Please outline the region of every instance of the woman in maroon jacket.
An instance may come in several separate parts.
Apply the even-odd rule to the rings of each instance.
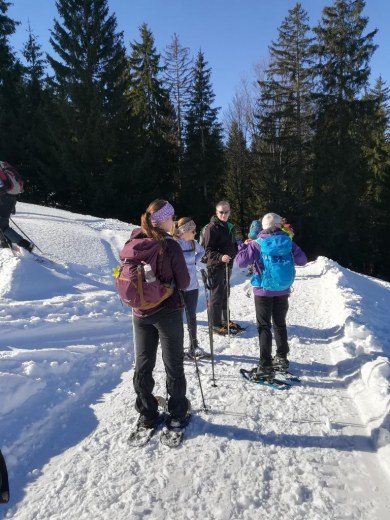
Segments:
[[[153,394],[154,383],[153,372],[156,361],[157,350],[159,339],[161,344],[163,362],[165,366],[167,389],[169,395],[168,408],[171,418],[177,425],[181,425],[188,421],[189,411],[189,402],[186,397],[186,381],[184,372],[183,361],[184,356],[183,345],[184,336],[182,314],[182,299],[179,291],[186,289],[190,282],[190,278],[182,250],[177,242],[171,238],[168,232],[172,230],[174,210],[169,202],[157,199],[150,204],[141,218],[141,228],[135,229],[131,236],[131,240],[140,241],[151,238],[161,243],[161,255],[157,267],[156,277],[164,283],[171,284],[173,288],[173,294],[151,310],[139,312],[133,309],[133,319],[135,338],[136,361],[133,382],[134,388],[137,395],[135,406],[136,410],[140,413],[139,424],[147,428],[154,428],[159,421],[158,403]]]

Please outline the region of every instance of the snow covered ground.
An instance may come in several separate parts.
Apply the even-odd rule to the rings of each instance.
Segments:
[[[14,220],[53,261],[40,263],[27,253],[17,260],[9,250],[0,250],[0,445],[9,467],[11,501],[0,507],[0,518],[19,520],[168,519],[212,520],[347,519],[384,520],[390,518],[389,482],[390,478],[390,319],[390,284],[349,271],[323,256],[298,271],[288,317],[291,352],[291,370],[300,375],[303,382],[284,392],[242,382],[238,368],[252,368],[259,357],[253,298],[246,297],[246,272],[236,268],[232,277],[231,317],[249,328],[238,338],[215,337],[215,364],[216,388],[211,385],[211,363],[201,362],[201,380],[209,413],[203,412],[197,377],[192,363],[186,362],[188,393],[195,412],[184,443],[177,450],[161,446],[156,435],[145,448],[128,448],[126,441],[130,427],[136,420],[132,382],[133,347],[130,311],[122,307],[114,291],[111,268],[117,266],[117,255],[132,227],[121,222],[20,203]],[[198,314],[200,344],[209,348],[204,294],[201,290]],[[164,370],[160,360],[156,370],[156,394],[165,394]]]

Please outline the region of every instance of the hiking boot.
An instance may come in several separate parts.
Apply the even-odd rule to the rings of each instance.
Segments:
[[[157,413],[153,418],[147,417],[146,416],[141,414],[138,419],[138,425],[139,425],[147,429],[149,429],[156,428],[162,421],[165,415]]]
[[[195,357],[198,358],[207,358],[211,357],[211,354],[207,352],[202,348],[198,346],[195,350]]]
[[[189,347],[185,350],[184,355],[185,359],[192,360],[194,359],[194,355],[196,358],[196,350],[199,346],[198,341],[196,340],[192,340]]]
[[[18,244],[19,246],[24,248],[25,249],[29,252],[32,252],[34,248],[34,244],[25,239],[21,239]]]
[[[270,364],[265,364],[259,363],[253,374],[253,378],[257,380],[262,379],[269,380],[273,378],[275,372],[273,366]]]
[[[199,346],[198,340],[193,340],[193,344],[192,349],[191,349],[196,358],[205,357],[210,357],[210,353],[209,355],[204,349]]]
[[[188,399],[188,408],[186,413],[184,417],[178,418],[171,416],[167,419],[167,424],[168,428],[185,428],[189,423],[191,419],[192,414],[192,410],[190,401]]]
[[[1,229],[0,230],[0,248],[10,248],[11,246],[11,245],[8,240],[4,237],[3,239],[3,237]]]
[[[197,359],[204,358],[208,358],[212,356],[202,348],[198,346],[194,349],[196,350],[189,349],[185,350],[184,354],[184,358],[188,360],[194,360],[194,356]]]
[[[184,350],[184,359],[187,360],[193,360],[194,358],[192,351],[190,348]]]
[[[286,356],[278,355],[277,355],[273,358],[272,363],[273,369],[283,372],[287,371],[289,367],[289,362]]]

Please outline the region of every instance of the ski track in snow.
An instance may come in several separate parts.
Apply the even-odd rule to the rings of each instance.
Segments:
[[[10,469],[11,503],[0,508],[0,517],[17,520],[168,519],[246,520],[269,519],[390,519],[389,479],[390,473],[389,325],[386,320],[390,302],[390,284],[351,272],[322,257],[298,270],[288,316],[291,368],[303,381],[285,392],[246,383],[239,377],[239,368],[251,368],[257,363],[259,352],[253,298],[245,297],[247,280],[244,270],[234,269],[230,302],[233,319],[249,328],[237,338],[214,337],[216,388],[211,385],[211,361],[200,361],[201,380],[209,413],[203,411],[194,364],[186,361],[188,393],[194,412],[184,443],[176,450],[159,445],[158,434],[144,448],[130,448],[125,441],[138,415],[134,409],[132,333],[130,311],[121,307],[112,285],[111,268],[116,265],[118,252],[129,235],[130,226],[117,221],[101,219],[20,203],[16,220],[30,236],[36,228],[44,229],[45,247],[52,252],[54,263],[39,264],[26,255],[19,259],[11,258],[8,251],[0,252],[0,331],[1,447]],[[198,309],[199,343],[208,350],[208,333],[204,294],[202,289]],[[164,369],[160,358],[155,371],[155,394],[165,395]],[[32,273],[33,287],[28,282]]]

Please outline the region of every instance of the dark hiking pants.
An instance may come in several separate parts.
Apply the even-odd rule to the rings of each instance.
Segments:
[[[255,305],[257,326],[259,335],[260,351],[260,362],[266,364],[270,364],[272,360],[272,343],[271,320],[273,328],[276,346],[276,354],[283,356],[287,355],[289,351],[286,322],[286,317],[289,306],[288,295],[283,296],[276,296],[272,297],[264,296],[255,296]]]
[[[185,304],[187,311],[185,314],[186,315],[187,325],[190,331],[190,337],[193,341],[197,339],[197,320],[196,313],[198,300],[199,290],[197,289],[187,291],[182,292],[184,299]]]
[[[11,228],[9,227],[9,223],[10,215],[15,212],[16,198],[12,196],[6,194],[1,196],[0,197],[0,228],[1,230],[0,235],[1,235],[10,242],[14,243],[19,244],[23,237]]]
[[[209,268],[209,277],[212,281],[212,287],[210,293],[210,300],[212,315],[212,320],[213,326],[220,327],[222,323],[228,321],[227,310],[227,302],[229,294],[230,284],[231,268],[228,269],[228,282],[226,279],[226,263],[221,266],[213,267]]]
[[[12,243],[19,244],[23,239],[23,237],[9,226],[9,219],[0,217],[0,227],[1,233],[0,231],[1,236],[8,240],[8,241]]]
[[[135,339],[136,361],[133,382],[134,388],[137,396],[135,406],[136,410],[146,418],[153,420],[158,415],[158,406],[153,394],[154,385],[153,372],[156,362],[157,350],[159,339],[161,344],[162,356],[165,368],[167,388],[169,397],[168,404],[168,410],[173,417],[180,419],[184,417],[188,408],[188,402],[186,398],[186,382],[183,364],[183,342],[184,334],[183,330],[182,309],[172,309],[164,308],[155,314],[141,318],[133,316]]]

